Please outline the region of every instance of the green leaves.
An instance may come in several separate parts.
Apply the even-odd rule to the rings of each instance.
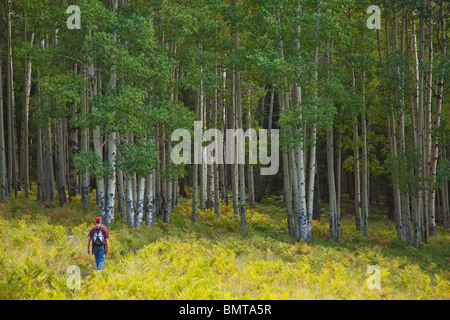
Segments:
[[[107,176],[112,177],[114,169],[110,167],[108,162],[103,162],[99,155],[94,152],[96,151],[82,151],[75,157],[74,161],[75,167],[80,173],[84,173],[88,172],[93,177],[102,177]]]
[[[417,197],[419,191],[423,189],[423,179],[421,179],[414,174],[414,169],[421,166],[421,155],[419,152],[409,149],[407,149],[404,153],[397,156],[390,156],[385,160],[384,164],[385,170],[390,176],[392,182],[398,184],[400,190],[408,192],[412,196]]]
[[[130,175],[135,173],[145,177],[151,174],[154,169],[156,169],[158,161],[158,155],[155,142],[152,140],[141,139],[133,144],[124,144],[118,146],[119,156],[116,158],[118,159],[117,166]]]

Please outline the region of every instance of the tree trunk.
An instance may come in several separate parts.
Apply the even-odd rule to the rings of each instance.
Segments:
[[[169,179],[166,183],[166,192],[167,198],[165,210],[164,214],[163,219],[164,222],[169,223],[172,209],[172,182],[170,176]],[[167,155],[169,155],[165,158],[167,159],[167,164],[166,168],[168,168],[169,167],[170,157],[172,150],[171,143],[167,141]]]
[[[343,133],[339,132],[338,143],[338,154],[336,170],[336,240],[339,244],[340,242],[340,236],[341,232],[340,228],[341,222],[340,223],[341,214],[341,210],[340,206],[341,202],[341,193],[342,169],[341,171],[342,163],[342,134]],[[342,122],[341,125],[342,127]]]
[[[24,81],[25,85],[24,94],[23,125],[24,127],[23,129],[24,135],[22,138],[22,142],[24,150],[24,159],[21,160],[24,162],[24,179],[25,195],[28,200],[30,196],[30,190],[29,159],[29,113],[30,101],[31,85],[32,63],[26,56],[24,63],[24,73],[25,77]],[[27,42],[27,33],[26,22],[24,22],[24,41]],[[34,33],[32,33],[30,43],[33,44],[34,40]]]
[[[53,203],[55,200],[54,172],[53,165],[53,157],[51,141],[51,127],[49,122],[47,122],[46,127],[44,133],[44,155],[45,159],[44,163],[45,179],[45,194],[46,196],[45,201]]]
[[[255,191],[254,182],[253,167],[251,163],[247,164],[248,184],[248,190],[249,204],[252,208],[256,205],[255,198]],[[247,126],[250,131],[251,129],[251,122],[252,116],[251,111],[248,111],[248,121],[247,119],[248,124]],[[250,91],[249,93],[249,101],[250,99]]]
[[[444,63],[440,71],[440,76],[437,77],[436,84],[435,104],[432,119],[432,125],[433,131],[437,131],[440,126],[440,115],[441,111],[444,87],[444,76],[445,75]],[[443,3],[441,3],[439,11],[438,36],[441,35],[440,42],[439,40],[440,46],[441,56],[446,57],[446,44],[445,21],[444,16]],[[436,177],[436,169],[439,153],[438,155],[439,145],[438,140],[435,138],[432,144],[432,148],[430,158],[430,168],[431,186],[435,185]],[[432,186],[430,196],[431,214],[430,235],[432,236],[436,234],[435,225],[434,226],[436,208],[435,210],[435,203],[436,191]],[[448,182],[444,181],[444,185]]]
[[[154,175],[153,173],[147,177],[146,180],[146,204],[145,217],[146,225],[149,226],[153,226],[154,218],[153,206],[154,198]]]
[[[232,197],[234,215],[237,216],[239,215],[238,192],[238,173],[236,145],[237,144],[233,141],[234,142],[226,141],[234,151],[228,150],[226,152],[233,152],[234,156],[233,162],[230,166]],[[229,110],[229,115],[228,117],[229,123],[228,127],[235,130],[237,129],[236,114],[237,114],[236,109],[236,84],[235,86],[236,78],[235,73],[232,69],[231,76],[231,107]]]
[[[105,212],[106,218],[105,225],[108,226],[114,221],[115,199],[116,185],[116,154],[117,150],[116,145],[116,134],[117,133],[113,132],[108,135],[107,139],[108,161],[111,171],[112,175],[108,176],[107,183],[107,190],[106,207]],[[115,65],[113,65],[110,74],[110,85],[113,91],[115,91],[117,86],[117,74]],[[117,15],[118,7],[118,0],[112,0],[113,7],[112,8]],[[117,36],[115,32],[113,35],[113,40],[114,44],[117,40]]]
[[[214,215],[218,218],[220,214],[219,209],[219,204],[220,206],[219,199],[219,164],[214,161],[213,168],[213,177],[214,181],[213,183],[214,189],[213,187],[214,201]],[[218,125],[217,121],[218,115],[218,109],[219,105],[218,100],[218,93],[217,89],[213,89],[213,124],[215,129],[218,129]],[[219,147],[217,139],[215,139],[215,151],[216,153]],[[214,74],[217,75],[217,63],[214,70]]]
[[[61,207],[67,203],[65,181],[66,183],[65,174],[64,149],[64,142],[63,119],[59,118],[57,121],[56,132],[56,138],[57,144],[56,142],[57,154],[57,172],[58,200]]]
[[[128,221],[129,225],[131,228],[135,228],[136,226],[135,214],[134,197],[132,175],[130,174],[126,174],[127,178],[127,184],[126,188],[127,190],[127,197],[128,217]]]
[[[334,161],[334,152],[333,133],[333,129],[331,129],[326,133],[327,153],[327,160],[328,178],[329,200],[329,223],[330,239],[333,240],[335,239],[336,223],[336,189],[335,184]]]
[[[90,186],[89,179],[89,172],[87,171],[81,175],[81,202],[83,209],[87,212],[89,208],[89,184]],[[87,86],[84,86],[82,92],[81,107],[80,105],[81,111],[81,115],[82,119],[86,119],[89,113],[88,110],[88,97]],[[79,151],[85,152],[89,151],[89,127],[82,127],[81,132],[81,150]],[[83,80],[87,79],[87,73],[85,64],[82,67],[82,72]]]
[[[198,158],[202,159],[202,155],[197,154],[202,151],[201,142],[197,143],[194,138],[194,160],[192,163],[192,188],[193,192],[192,197],[192,222],[195,223],[197,222],[197,218],[198,196],[198,175],[199,165],[197,161],[197,157]],[[201,110],[201,94],[200,89],[197,93],[196,106],[196,111],[198,117]],[[197,129],[203,129],[196,123],[194,123],[194,131]]]
[[[326,132],[327,158],[328,179],[329,197],[329,225],[330,239],[335,241],[335,236],[337,233],[337,207],[335,175],[334,162],[334,128],[332,127]],[[327,62],[328,66],[328,81],[331,81],[333,65],[333,42],[331,39],[330,44],[330,51],[329,58]]]
[[[4,114],[3,85],[3,37],[0,37],[0,98],[0,181],[1,185],[0,186],[1,190],[0,194],[1,196],[1,200],[5,199],[7,195],[7,188],[8,184],[6,180],[7,179],[6,164],[5,142],[4,131]],[[3,14],[0,14],[0,34],[3,34]]]
[[[423,93],[424,57],[424,19],[423,14],[420,14],[419,21],[419,43],[418,66],[418,112],[417,121],[418,135],[417,139],[418,145],[418,150],[424,160],[423,133]],[[424,202],[422,197],[423,193],[420,189],[418,199],[419,199],[419,203],[417,212],[417,216],[414,222],[414,229],[413,246],[417,248],[419,247],[419,237],[421,233],[421,229],[420,224],[423,222],[421,221],[423,214],[423,206]],[[418,180],[421,180],[423,176],[423,161],[421,165],[418,166],[417,174]]]
[[[314,205],[314,185],[315,177],[317,169],[316,160],[316,151],[317,129],[313,122],[311,130],[311,140],[313,141],[313,145],[310,151],[309,168],[308,187],[308,200],[306,218],[301,217],[301,236],[308,244],[312,239],[312,217]],[[317,66],[319,58],[318,55],[319,48],[318,35],[319,30],[319,25],[317,25],[315,45],[314,54],[314,62],[317,67],[315,68],[314,73],[314,79],[315,83],[314,96],[317,104],[318,98],[318,89],[319,83],[318,66]],[[320,17],[321,11],[320,7],[316,10]],[[317,109],[316,104],[313,109]]]
[[[96,176],[96,184],[97,202],[102,220],[106,220],[105,209],[105,191],[104,176]],[[88,73],[91,83],[90,93],[91,105],[91,109],[93,113],[97,112],[97,108],[94,104],[94,101],[97,95],[98,89],[98,85],[99,79],[95,73],[95,68],[93,64],[90,63]],[[99,126],[93,129],[93,142],[94,150],[97,155],[102,162],[103,160],[103,150],[102,146],[103,144]]]
[[[358,120],[355,115],[353,118],[354,125],[353,126],[353,133],[354,155],[354,190],[355,212],[355,218],[356,230],[362,232],[361,202],[361,182],[360,177],[359,144]],[[353,67],[351,71],[352,75],[352,86],[355,91],[356,89],[356,80],[354,68]]]
[[[136,226],[138,227],[142,225],[142,223],[144,215],[144,206],[145,186],[146,178],[142,176],[139,176],[138,183],[138,193],[136,211]]]
[[[367,136],[366,111],[367,110],[362,110],[361,117],[361,124],[362,130],[361,134],[362,142],[362,215],[363,235],[368,237],[368,217],[369,213],[368,204],[369,187],[368,178],[368,159]],[[361,83],[361,95],[363,103],[363,109],[366,107],[365,102],[365,82],[366,78],[364,66],[363,67]],[[365,39],[364,37],[364,33],[363,31],[362,45],[364,46]]]
[[[5,8],[7,17],[7,47],[8,51],[7,56],[8,65],[7,72],[8,105],[8,111],[7,109],[8,119],[8,193],[10,197],[12,194],[12,190],[15,189],[15,195],[17,198],[17,189],[16,158],[17,160],[16,149],[15,116],[15,100],[13,68],[12,38],[11,23],[10,0],[5,0],[6,6]]]

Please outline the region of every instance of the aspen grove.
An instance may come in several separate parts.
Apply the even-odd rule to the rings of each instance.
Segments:
[[[398,240],[415,248],[435,237],[437,228],[449,229],[450,127],[450,108],[447,100],[450,56],[446,48],[449,3],[442,0],[369,1],[363,0],[281,0],[267,1],[245,0],[3,0],[0,4],[0,167],[1,199],[24,197],[63,207],[79,196],[86,212],[94,206],[108,228],[120,221],[132,228],[151,227],[159,220],[170,225],[181,198],[189,198],[191,222],[197,223],[205,210],[212,209],[216,219],[221,219],[221,204],[229,204],[243,234],[248,231],[248,211],[270,196],[280,197],[284,206],[285,232],[298,242],[314,243],[313,221],[329,218],[329,240],[342,242],[341,217],[351,214],[356,230],[364,237],[371,237],[371,213],[373,205],[384,205],[386,219],[394,223]],[[264,151],[253,149],[251,132],[258,133]],[[344,211],[341,204],[344,195],[354,203]],[[182,130],[186,149],[180,148],[178,130]],[[227,130],[250,134],[226,135]],[[222,136],[208,134],[215,128]]]

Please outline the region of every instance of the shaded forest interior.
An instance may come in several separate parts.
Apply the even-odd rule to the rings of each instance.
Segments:
[[[370,233],[369,218],[371,204],[385,204],[388,218],[396,222],[398,239],[416,247],[434,235],[437,227],[449,228],[450,126],[450,108],[444,94],[448,91],[449,55],[446,49],[448,2],[427,0],[411,2],[396,1],[380,4],[379,16],[372,18],[381,23],[379,28],[369,28],[368,1],[281,1],[262,2],[246,0],[164,1],[103,0],[51,1],[3,0],[0,5],[0,164],[1,198],[16,197],[22,192],[26,197],[63,206],[79,195],[86,210],[94,189],[99,212],[107,226],[120,218],[134,228],[144,224],[151,226],[158,217],[169,224],[171,214],[188,187],[192,195],[192,222],[197,222],[197,209],[214,208],[215,216],[220,219],[219,203],[229,204],[240,221],[242,231],[246,231],[246,211],[268,196],[284,199],[289,234],[297,240],[311,241],[312,220],[321,219],[321,202],[328,203],[327,217],[330,221],[330,239],[340,242],[340,216],[346,214],[354,216],[357,230],[367,237]],[[194,121],[202,121],[202,133],[209,129],[280,130],[280,166],[276,175],[260,175],[263,163],[207,164],[173,164],[171,134],[180,127],[193,132]],[[341,197],[347,193],[355,206],[341,213]],[[245,152],[248,161],[249,146],[247,142]]]

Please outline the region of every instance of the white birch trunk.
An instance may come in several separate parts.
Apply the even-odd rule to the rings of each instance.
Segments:
[[[138,227],[142,225],[142,223],[144,215],[144,206],[145,186],[146,178],[142,176],[140,176],[138,180],[138,190],[137,194],[138,194],[137,200],[136,213],[136,226]]]
[[[314,206],[314,187],[316,171],[316,149],[317,131],[316,126],[313,122],[311,132],[311,140],[313,141],[313,145],[310,150],[309,167],[308,181],[307,212],[305,222],[303,217],[301,217],[301,235],[308,244],[311,240],[312,236],[312,218]],[[314,77],[316,88],[314,94],[316,101],[318,100],[318,89],[319,83],[318,72],[317,67],[314,71]],[[314,61],[317,66],[318,60],[318,49],[319,51],[317,35],[318,31],[319,25],[317,25],[316,38],[316,45],[314,51]],[[319,7],[317,10],[319,15],[321,14],[321,10]],[[314,106],[315,110],[318,106]]]
[[[116,133],[113,132],[108,135],[107,141],[108,157],[108,161],[109,165],[112,170],[112,176],[109,176],[107,180],[107,196],[106,213],[105,211],[106,219],[106,226],[109,226],[114,220],[114,215],[116,184],[116,154],[117,150],[116,145]],[[111,71],[110,85],[113,91],[117,86],[117,76],[116,67],[114,64]],[[118,6],[118,0],[113,0],[113,11],[117,14]],[[113,37],[113,41],[116,42],[117,36],[114,32]]]
[[[105,216],[106,216],[106,221],[105,225],[109,226],[114,220],[115,193],[116,191],[116,165],[115,167],[116,159],[116,133],[112,133],[108,135],[108,159],[109,165],[112,169],[112,176],[108,176],[107,195],[107,200]]]
[[[1,200],[5,200],[7,193],[7,183],[6,179],[7,175],[6,168],[5,138],[4,125],[4,109],[3,86],[3,76],[0,76],[0,172],[1,194]],[[3,39],[4,38],[0,37],[0,57],[3,57]],[[42,154],[39,158],[40,153],[42,153],[42,146],[38,145],[38,162],[40,158],[42,165]],[[0,75],[3,75],[3,59],[0,59]],[[38,142],[42,143],[42,139],[41,135],[38,135]],[[0,16],[0,25],[3,26],[2,18]],[[40,92],[38,86],[38,98],[40,98]],[[38,128],[38,134],[42,131]],[[43,180],[38,178],[38,182]],[[43,170],[40,170],[42,176]],[[39,165],[38,167],[38,175],[39,173]],[[38,191],[40,190],[38,187]]]
[[[153,210],[154,192],[154,174],[150,174],[146,179],[146,204],[145,217],[146,225],[149,226],[153,226],[154,218],[153,219],[154,214]]]
[[[81,180],[81,203],[84,210],[87,211],[89,208],[89,172],[82,173]],[[86,119],[88,112],[87,88],[85,85],[83,88],[81,102],[81,115],[83,119]],[[89,128],[82,128],[81,135],[81,151],[88,152],[89,148]],[[83,80],[86,80],[87,73],[85,64],[82,67],[82,74]]]
[[[369,194],[368,171],[368,157],[367,140],[367,136],[366,111],[367,110],[363,110],[361,114],[361,122],[362,132],[361,136],[363,145],[362,148],[362,212],[363,234],[364,236],[368,236],[368,219],[369,211],[368,204],[369,200],[368,196]],[[363,102],[363,108],[365,109],[365,83],[366,77],[364,68],[362,72],[361,89],[361,94]],[[362,41],[364,46],[365,39],[364,36],[364,31]]]
[[[25,90],[24,113],[25,119],[23,120],[24,126],[24,135],[23,142],[25,154],[24,165],[24,171],[25,193],[27,200],[30,196],[30,190],[29,161],[29,112],[30,102],[31,84],[32,68],[32,64],[31,59],[25,58],[24,66],[26,67],[25,74]],[[32,33],[30,42],[33,46],[34,38],[34,33]],[[25,42],[27,41],[26,36],[26,27],[24,36],[25,38]]]
[[[105,212],[105,193],[104,176],[96,176],[97,198],[97,202],[102,220],[105,220],[106,217]],[[97,110],[93,102],[97,94],[97,84],[98,80],[95,74],[95,66],[91,63],[88,70],[88,74],[91,81],[90,93],[91,105],[92,112],[95,113]],[[98,157],[103,161],[103,156],[102,139],[99,126],[93,129],[93,142],[94,150]]]
[[[442,104],[444,88],[444,74],[445,70],[443,65],[441,71],[441,76],[437,78],[436,83],[435,105],[432,120],[433,121],[432,126],[434,131],[440,127],[440,116]],[[437,139],[433,140],[430,158],[430,170],[431,184],[433,185],[436,180],[436,169],[438,158],[439,143]],[[443,57],[446,55],[446,43],[445,22],[443,6],[443,3],[440,3],[438,29],[441,35],[440,44],[440,50]],[[430,235],[433,236],[436,232],[434,223],[435,221],[435,216],[436,212],[435,203],[436,192],[434,188],[431,188],[430,211],[431,215],[430,218],[431,222],[430,227]],[[448,182],[444,181],[444,185]],[[444,220],[445,222],[445,215]]]
[[[129,225],[132,229],[136,227],[135,214],[134,197],[132,175],[128,174],[127,175],[127,184],[126,188],[127,192],[127,197],[128,217],[128,221]]]
[[[336,223],[336,190],[335,185],[334,162],[334,156],[333,133],[333,128],[327,132],[326,140],[327,148],[327,160],[328,178],[329,200],[329,223],[330,239],[333,240],[335,239]]]

